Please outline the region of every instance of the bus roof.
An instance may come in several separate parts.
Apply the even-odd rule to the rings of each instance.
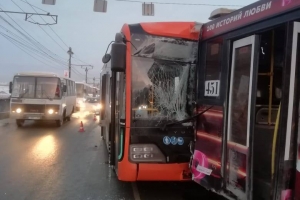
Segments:
[[[281,14],[287,12],[294,10],[300,7],[300,1],[296,0],[296,1],[272,0],[261,0],[240,9],[232,12],[224,16],[218,18],[203,25],[203,29],[202,40],[208,39],[230,31],[232,31],[257,22],[262,21],[267,19]]]
[[[220,17],[224,16],[236,10],[236,9],[219,8],[218,8],[211,12],[211,14],[209,18],[209,20],[213,20]]]
[[[84,82],[75,82],[75,84],[80,85],[78,84],[83,85],[93,88],[93,86]]]
[[[19,72],[21,73],[16,73],[15,76],[28,76],[43,77],[56,77],[61,79],[65,79],[75,81],[71,79],[70,78],[58,76],[56,73],[48,72]]]
[[[132,26],[130,27],[137,26],[141,26],[144,31],[149,34],[159,36],[171,37],[188,39],[193,40],[198,40],[200,32],[201,26],[202,28],[202,23],[196,22],[142,22],[144,23],[134,24],[124,24],[122,30],[124,30],[126,26]]]
[[[23,76],[51,76],[58,77],[57,74],[50,72],[21,72],[14,75]]]

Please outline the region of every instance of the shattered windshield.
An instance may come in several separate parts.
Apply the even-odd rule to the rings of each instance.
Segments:
[[[176,39],[137,34],[132,36],[133,45],[137,48],[132,56],[132,102],[133,118],[135,119],[139,118],[146,119],[150,118],[170,121],[186,119],[188,117],[192,115],[192,103],[194,96],[195,66],[197,45],[197,41],[189,41],[181,39]]]

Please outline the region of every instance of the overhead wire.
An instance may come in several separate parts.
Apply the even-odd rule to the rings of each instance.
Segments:
[[[18,48],[25,53],[34,59],[52,68],[59,69],[52,66],[47,63],[46,63],[35,57],[27,51],[25,50],[21,47],[16,42],[11,40],[7,37],[3,35],[0,33],[2,36]]]
[[[39,15],[40,18],[45,22],[50,29],[61,41],[68,49],[69,47],[62,39],[52,28],[49,24],[47,24],[47,23],[44,19],[44,18]],[[30,7],[31,5],[31,8],[36,12],[34,13],[38,14],[36,10],[33,8],[36,7],[31,4],[27,2],[29,1],[25,0],[27,1],[21,0],[22,2],[27,3]]]
[[[89,64],[91,63],[88,63],[78,58],[74,52],[73,60],[74,59],[85,64],[91,65]]]
[[[31,38],[29,38],[18,29],[15,27],[10,23],[2,16],[0,14],[0,19],[1,19],[11,26],[13,28],[19,33],[25,37],[29,42],[33,45],[41,52],[46,55],[55,60],[57,60],[57,62],[63,62],[63,61],[53,58],[52,56],[47,53],[34,43],[33,42],[33,41],[29,39]],[[7,30],[9,30],[2,26],[0,26]]]
[[[63,48],[50,34],[41,27],[41,25],[37,24],[42,31],[43,29],[43,32],[55,42],[65,53],[66,51],[67,50]],[[24,12],[25,12],[19,5],[12,0],[11,0],[16,6]],[[35,7],[32,7],[31,4],[27,4],[31,6],[33,10],[38,14],[34,8]],[[40,15],[38,16],[43,20],[44,20],[45,23],[47,23]],[[32,21],[36,22],[36,21],[32,19]]]
[[[38,56],[43,56],[43,57],[48,59],[53,62],[56,62],[56,64],[68,66],[67,64],[59,62],[51,57],[47,56],[46,55],[41,53],[41,52],[30,46],[27,46],[29,45],[23,43],[23,42],[16,39],[4,33],[0,32],[1,35],[4,36],[8,37],[9,38],[15,42],[16,42],[24,47],[28,50],[32,51],[36,54],[41,54]]]
[[[49,24],[47,24],[47,23],[42,16],[39,16],[47,25],[50,29],[60,40],[68,49],[69,47],[63,39],[55,32]],[[37,12],[34,8],[34,7],[39,8],[35,6],[34,6],[31,4],[26,0],[19,0],[27,4],[32,7],[33,10],[37,13]],[[90,64],[78,58],[78,56],[74,53],[73,59],[74,57],[74,59],[86,64]],[[42,10],[45,12],[48,12],[46,11]],[[14,0],[10,0],[12,1]]]
[[[81,73],[81,72],[74,68],[71,69],[73,70],[79,74],[79,75],[84,76],[85,76],[85,75]]]
[[[26,2],[23,0],[19,0],[21,1],[28,4],[29,5],[38,9],[46,13],[50,13],[49,12],[38,7],[33,5],[34,4],[30,4],[30,3],[26,1]]]
[[[113,0],[116,1],[124,2],[135,3],[145,3],[160,4],[173,5],[190,6],[214,6],[218,7],[223,6],[240,7],[243,7],[243,5],[227,5],[211,4],[195,3],[184,3],[168,2],[156,2],[154,1],[148,2],[136,0]]]
[[[86,76],[84,75],[83,75],[72,69],[71,71],[77,75],[78,77],[83,78]]]
[[[64,58],[63,58],[54,53],[46,47],[40,43],[31,35],[23,28],[11,17],[6,13],[5,14],[23,31],[21,31],[8,21],[2,16],[0,14],[0,18],[4,21],[12,28],[15,30],[21,35],[25,38],[36,47],[41,51],[47,54],[49,54],[44,51],[47,51],[55,56],[60,57],[56,59],[63,60],[65,62]],[[3,10],[0,6],[0,10],[2,10],[3,12]]]
[[[19,41],[23,42],[23,44],[28,46],[28,47],[32,48],[37,52],[44,55],[45,56],[46,56],[59,63],[60,64],[67,65],[66,61],[65,63],[59,60],[57,60],[51,56],[46,53],[35,48],[35,46],[31,43],[23,38],[14,33],[5,27],[1,25],[0,24],[0,28],[1,28],[6,31],[6,32],[10,34],[10,36],[14,38]],[[1,19],[1,15],[0,17]]]

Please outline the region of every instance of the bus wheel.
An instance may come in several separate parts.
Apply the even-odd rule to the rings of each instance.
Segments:
[[[74,112],[74,106],[71,113],[68,117],[66,117],[67,122],[68,121],[71,121],[71,117]]]
[[[61,127],[63,124],[63,120],[61,118],[60,120],[56,120],[56,123],[58,127]]]
[[[66,118],[67,121],[71,121],[71,116],[69,116],[67,117]]]
[[[24,124],[24,120],[17,119],[16,122],[17,126],[20,127]]]

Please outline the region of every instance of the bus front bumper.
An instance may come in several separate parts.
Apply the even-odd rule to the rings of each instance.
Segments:
[[[52,115],[48,114],[36,113],[15,113],[11,112],[10,114],[10,118],[14,119],[31,120],[59,120],[61,119],[61,115],[57,114],[50,114]]]
[[[192,180],[190,171],[188,163],[184,163],[164,164],[156,164],[144,163],[140,163],[138,169],[137,181],[188,181]]]

